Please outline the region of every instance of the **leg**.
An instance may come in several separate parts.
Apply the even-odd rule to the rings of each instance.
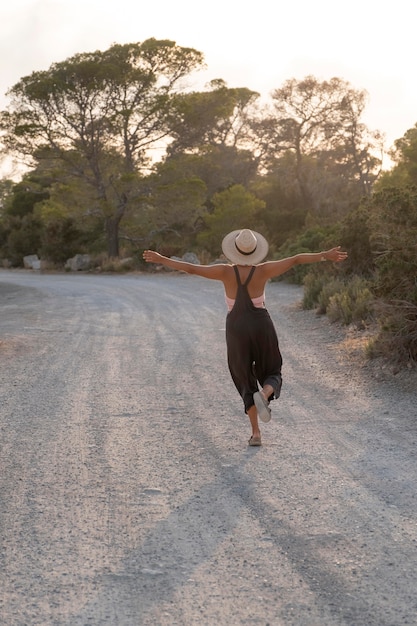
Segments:
[[[229,323],[231,318],[228,316],[226,323],[226,334],[227,354],[229,370],[233,381],[237,390],[243,401],[245,413],[249,416],[252,432],[252,437],[260,441],[260,435],[257,411],[253,401],[253,394],[258,387],[256,376],[253,370],[253,359],[251,353],[250,336],[246,333],[236,332],[235,325]],[[255,445],[253,441],[249,445]]]
[[[253,396],[254,403],[257,411],[258,417],[264,422],[269,422],[271,418],[271,410],[269,406],[269,397],[272,392],[272,399],[274,396],[273,392],[274,390],[272,386],[268,384],[264,384],[263,388],[261,390],[254,393]]]
[[[261,392],[266,400],[268,401],[268,400],[273,393],[274,395],[274,388],[269,384],[265,384],[261,391]]]
[[[249,441],[249,445],[254,446],[261,446],[261,434],[259,429],[258,420],[258,416],[256,408],[253,404],[247,411],[250,421],[252,429],[252,435]]]
[[[259,428],[258,420],[258,416],[256,408],[253,404],[247,411],[248,417],[249,417],[252,429],[252,434],[255,438],[261,435]]]
[[[277,335],[272,321],[267,311],[263,310],[264,315],[262,320],[263,324],[258,329],[257,340],[255,343],[255,367],[257,378],[262,388],[261,392],[262,396],[268,403],[273,399],[279,397],[282,383],[281,371],[282,363],[282,358],[279,347]]]

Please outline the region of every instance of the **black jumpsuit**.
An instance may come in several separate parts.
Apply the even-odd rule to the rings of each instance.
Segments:
[[[268,312],[265,308],[259,308],[255,307],[248,293],[247,286],[257,266],[252,267],[247,280],[242,285],[237,267],[233,265],[236,275],[238,288],[235,303],[232,309],[228,314],[226,320],[226,334],[227,354],[229,370],[235,385],[244,402],[245,412],[254,404],[253,395],[258,389],[258,380],[262,388],[265,384],[272,385],[274,392],[269,399],[279,398],[282,382],[281,372],[282,360],[276,330]]]

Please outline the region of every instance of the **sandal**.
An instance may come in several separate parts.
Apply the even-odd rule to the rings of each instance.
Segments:
[[[269,407],[269,403],[260,391],[253,393],[253,399],[260,419],[264,422],[269,422],[271,419],[271,410]]]
[[[255,446],[257,447],[262,445],[261,442],[261,437],[259,436],[254,436],[252,435],[249,440],[248,443],[249,446]]]

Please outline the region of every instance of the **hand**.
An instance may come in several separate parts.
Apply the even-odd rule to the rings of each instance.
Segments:
[[[145,250],[143,253],[143,259],[148,263],[161,263],[163,258],[160,254],[154,251],[150,250]]]
[[[341,246],[337,246],[337,247],[331,249],[325,252],[324,251],[323,257],[327,260],[335,262],[340,262],[346,259],[348,255],[346,251],[341,251]]]

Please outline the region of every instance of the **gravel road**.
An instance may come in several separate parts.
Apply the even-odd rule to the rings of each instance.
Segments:
[[[278,330],[284,360],[282,397],[272,405],[273,420],[262,427],[263,447],[248,448],[249,424],[227,371],[224,335],[225,307],[221,284],[182,274],[168,273],[120,276],[39,274],[5,270],[0,272],[0,617],[1,626],[397,626],[417,623],[417,386],[387,373],[378,377],[351,350],[356,340],[321,318],[300,309],[301,289],[276,282],[267,288],[267,304]]]

